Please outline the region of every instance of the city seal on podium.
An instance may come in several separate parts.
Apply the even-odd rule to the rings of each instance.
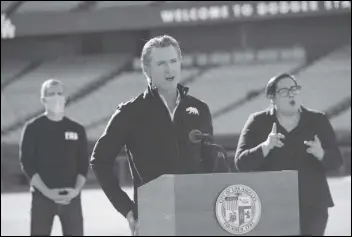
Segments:
[[[238,184],[240,185],[233,185],[226,188],[221,192],[216,201],[215,210],[218,223],[222,226],[222,228],[230,233],[238,235],[244,234],[249,232],[255,228],[259,221],[261,216],[261,203],[259,198],[255,191],[249,187],[244,185]]]

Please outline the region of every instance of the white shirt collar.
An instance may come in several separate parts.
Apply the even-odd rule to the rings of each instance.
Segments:
[[[174,109],[172,110],[174,111],[171,111],[164,96],[162,94],[158,94],[160,95],[160,97],[167,108],[172,119],[173,121],[174,117],[174,116],[176,109],[177,108],[180,101],[180,94],[178,93],[176,100],[176,105]]]

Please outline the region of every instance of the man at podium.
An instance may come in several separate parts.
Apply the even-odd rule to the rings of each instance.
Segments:
[[[301,89],[294,77],[286,73],[270,79],[266,87],[266,95],[272,106],[266,110],[250,115],[241,133],[235,156],[235,163],[238,171],[265,171],[298,170],[298,174],[300,209],[300,219],[301,235],[314,235],[323,236],[328,218],[328,207],[334,206],[325,173],[326,169],[337,169],[342,163],[342,158],[336,142],[334,131],[327,117],[322,113],[307,109],[300,105],[298,95]]]
[[[197,130],[210,136],[213,134],[212,118],[207,104],[189,95],[188,88],[179,84],[181,77],[181,51],[178,43],[174,38],[165,35],[153,38],[146,43],[142,51],[141,60],[143,72],[147,80],[147,88],[143,93],[127,102],[120,104],[111,118],[104,132],[93,149],[91,164],[95,174],[105,193],[117,211],[126,217],[129,223],[132,233],[135,233],[137,216],[137,188],[142,185],[164,174],[183,174],[212,172],[214,161],[218,152],[203,143],[192,143],[189,138],[190,131]],[[130,200],[127,194],[123,192],[116,177],[113,172],[113,164],[122,147],[126,148],[133,179],[134,191],[134,201]]]

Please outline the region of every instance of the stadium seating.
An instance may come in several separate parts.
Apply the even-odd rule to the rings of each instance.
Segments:
[[[15,130],[8,134],[9,135],[2,136],[2,138],[1,138],[3,143],[10,144],[19,144],[20,138],[21,138],[21,134],[23,130],[23,127],[19,128]]]
[[[348,56],[348,49],[344,48],[344,49],[337,51],[317,62],[313,65],[300,73],[297,77],[297,81],[303,87],[301,95],[298,97],[305,106],[317,110],[325,111],[328,108],[336,104],[347,96],[351,94],[350,88],[351,86],[351,69],[350,65],[351,61],[351,55]],[[240,132],[249,115],[254,112],[266,109],[269,104],[263,93],[255,99],[246,103],[246,104],[215,119],[214,124],[214,129],[216,134],[231,134]],[[265,86],[269,78],[264,76],[261,81],[254,81],[262,87]],[[273,75],[283,72],[283,70],[277,70],[271,75]]]
[[[89,140],[94,142],[98,140],[103,133],[107,125],[107,121],[108,121],[107,119],[106,121],[101,123],[97,126],[87,130],[87,136]]]
[[[1,110],[2,117],[1,122],[1,126],[2,128],[19,119],[29,114],[39,110],[42,106],[40,102],[40,86],[46,79],[55,78],[60,80],[66,85],[66,94],[70,95],[91,82],[121,66],[126,60],[126,55],[107,55],[103,56],[99,55],[99,56],[68,58],[64,58],[49,62],[46,62],[37,69],[27,74],[20,80],[8,86],[2,95]]]
[[[351,106],[348,110],[335,117],[331,119],[331,123],[333,127],[336,131],[347,131],[351,132]]]
[[[314,109],[325,111],[325,109],[334,105],[347,96],[351,94],[351,55],[347,56],[344,52],[338,51],[320,61],[311,67],[304,71],[298,77],[298,81],[303,87],[301,96],[303,104]]]
[[[5,81],[6,82],[22,70],[26,68],[30,63],[31,62],[20,60],[2,60],[1,63],[1,83],[2,85]]]
[[[111,56],[100,56],[96,58],[86,59],[79,58],[48,63],[22,80],[11,85],[2,96],[2,122],[2,126],[12,120],[22,116],[40,106],[39,99],[39,89],[41,82],[49,77],[50,73],[60,76],[68,88],[68,94],[78,90],[83,84],[95,79],[101,74],[105,73],[118,65],[118,59],[112,60]],[[212,115],[220,110],[237,101],[242,100],[252,91],[264,88],[269,78],[283,72],[288,72],[297,67],[302,62],[292,61],[285,62],[245,65],[235,65],[215,67],[209,69],[190,84],[190,94],[208,103]],[[350,94],[351,79],[350,58],[350,46],[335,52],[320,60],[297,75],[297,80],[303,87],[300,98],[304,106],[323,111],[333,106]],[[143,91],[146,86],[146,80],[141,72],[124,72],[88,96],[67,107],[67,116],[87,126],[88,138],[95,140],[101,135],[109,118],[119,103],[129,100]],[[258,96],[227,112],[213,117],[214,129],[214,134],[239,134],[250,113],[267,108],[268,102],[263,93]],[[350,129],[348,117],[350,113],[346,112],[333,119],[333,127]],[[4,140],[18,141],[20,129],[5,137]],[[200,70],[194,68],[183,71],[184,78],[193,75]]]

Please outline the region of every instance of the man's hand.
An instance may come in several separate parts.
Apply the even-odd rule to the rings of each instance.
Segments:
[[[70,197],[67,196],[68,193],[69,192],[64,189],[60,189],[59,191],[60,199],[56,200],[55,203],[58,204],[64,205],[68,205],[71,201]]]
[[[51,189],[47,187],[43,181],[38,173],[34,174],[30,182],[30,185],[36,188],[45,196],[56,203],[63,204],[68,204],[70,200],[69,200],[62,195],[60,195],[60,191],[61,193],[62,189]]]
[[[73,199],[79,195],[80,191],[78,189],[70,188],[65,188],[64,191],[65,189],[68,193],[65,195],[72,200]]]
[[[129,225],[132,235],[137,236],[138,234],[138,221],[134,219],[133,212],[131,211],[129,211],[126,217],[128,221]]]
[[[69,204],[70,200],[64,195],[60,195],[60,192],[63,190],[61,189],[49,189],[44,195],[53,201],[58,204],[62,204],[65,205]]]
[[[56,203],[59,204],[64,205],[68,205],[71,201],[73,199],[77,196],[78,196],[79,192],[77,189],[69,188],[60,188],[59,191],[60,199],[55,200]]]
[[[316,134],[314,137],[314,141],[304,141],[304,144],[310,147],[306,149],[306,151],[311,154],[315,156],[319,161],[322,161],[324,154],[324,150],[321,145],[321,143]]]

